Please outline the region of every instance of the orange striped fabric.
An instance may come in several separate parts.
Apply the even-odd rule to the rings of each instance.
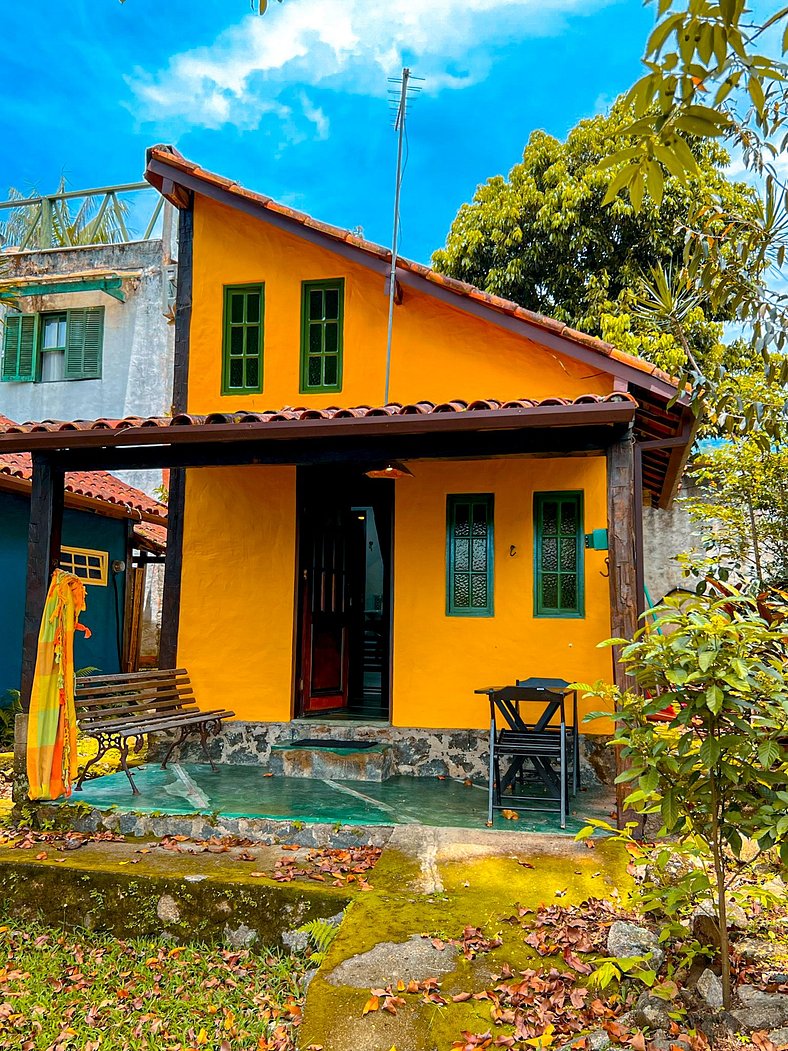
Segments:
[[[78,577],[57,569],[52,578],[41,622],[28,722],[27,765],[30,799],[52,800],[71,793],[71,784],[77,772],[76,720],[74,702],[75,680],[74,657],[74,639],[76,630],[83,631],[90,638],[90,630],[79,623],[79,617],[85,608],[85,586]]]

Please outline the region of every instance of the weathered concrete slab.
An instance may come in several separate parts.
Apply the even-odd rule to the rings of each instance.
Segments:
[[[374,872],[373,889],[355,900],[308,991],[303,1025],[299,1031],[299,1047],[321,1046],[324,1051],[382,1051],[394,1047],[409,1051],[446,1051],[465,1029],[481,1034],[491,1029],[490,1001],[463,998],[453,1003],[452,996],[484,991],[494,985],[505,963],[516,971],[544,963],[525,942],[521,926],[507,922],[519,906],[534,908],[541,903],[567,904],[627,891],[627,853],[615,844],[601,844],[591,849],[568,838],[479,830],[397,826]],[[398,988],[398,983],[417,982],[436,977],[446,1004],[437,1008],[420,994],[401,992],[395,1016],[381,1009],[364,1012],[372,988]],[[469,960],[453,946],[467,925],[481,929],[488,939],[502,938],[503,945]],[[445,948],[433,947],[433,937]]]
[[[375,782],[384,781],[398,773],[394,748],[379,743],[365,748],[342,747],[343,741],[337,741],[335,748],[301,746],[297,743],[272,745],[268,768],[276,776],[346,781]]]
[[[333,985],[342,985],[367,990],[400,981],[422,981],[452,972],[456,965],[458,949],[450,944],[439,950],[429,940],[415,934],[407,942],[379,942],[373,949],[345,960],[326,975],[326,981]]]
[[[5,915],[13,919],[40,921],[51,925],[102,930],[119,937],[150,936],[175,941],[223,942],[235,946],[244,944],[283,945],[282,936],[311,919],[331,917],[342,911],[353,897],[353,888],[339,888],[301,877],[284,883],[273,880],[277,861],[285,857],[298,863],[305,852],[285,852],[274,846],[236,847],[218,855],[203,851],[194,844],[182,843],[177,853],[151,843],[91,842],[75,850],[62,851],[40,843],[29,849],[0,848],[0,883],[3,887]],[[255,860],[241,860],[244,854]]]

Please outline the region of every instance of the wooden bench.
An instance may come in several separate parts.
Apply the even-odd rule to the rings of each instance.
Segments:
[[[173,751],[193,732],[199,733],[201,744],[212,769],[216,770],[207,748],[208,732],[218,733],[223,721],[234,716],[232,711],[222,709],[203,711],[197,707],[188,673],[183,669],[165,669],[128,673],[82,677],[76,680],[75,703],[78,728],[83,734],[98,739],[98,752],[86,765],[75,787],[79,791],[90,768],[111,748],[119,748],[121,765],[129,780],[134,795],[139,793],[127,764],[130,742],[134,742],[134,752],[139,750],[145,735],[165,731],[174,731],[177,735],[162,761],[162,769],[166,768]]]

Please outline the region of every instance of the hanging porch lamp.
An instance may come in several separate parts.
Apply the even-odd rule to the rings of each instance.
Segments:
[[[400,478],[413,477],[412,473],[407,466],[400,462],[395,460],[390,460],[382,466],[371,469],[365,472],[366,477],[374,479],[395,479]]]

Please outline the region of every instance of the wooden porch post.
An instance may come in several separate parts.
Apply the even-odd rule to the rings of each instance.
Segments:
[[[177,668],[177,655],[180,609],[183,544],[183,520],[185,503],[186,471],[182,468],[172,468],[169,477],[167,547],[166,551],[159,656],[159,668]],[[178,263],[175,328],[175,347],[173,393],[173,412],[178,413],[186,412],[188,407],[188,382],[191,314],[192,310],[192,262],[193,258],[194,198],[190,193],[187,205],[179,210]]]
[[[14,739],[14,777],[13,796],[16,802],[23,802],[27,797],[27,782],[26,759],[28,719],[41,619],[52,573],[60,563],[62,522],[64,501],[64,471],[52,465],[51,461],[41,454],[33,453],[32,458],[32,487],[30,501],[27,577],[23,637],[21,681],[21,698],[22,712],[16,716]]]
[[[612,636],[630,639],[637,629],[638,603],[637,597],[636,538],[635,462],[634,441],[631,434],[610,446],[607,451],[607,481],[609,548],[609,578]],[[613,647],[613,681],[622,690],[634,687],[634,678],[626,672],[619,659],[619,647]],[[621,828],[624,820],[623,805],[625,794],[623,785],[618,785],[616,791],[618,823]],[[616,773],[622,770],[620,752],[616,749]]]
[[[23,635],[21,698],[23,711],[29,711],[32,684],[35,667],[37,644],[41,618],[52,573],[60,564],[62,526],[64,499],[64,472],[42,454],[32,453],[32,487],[30,505],[26,599]]]

